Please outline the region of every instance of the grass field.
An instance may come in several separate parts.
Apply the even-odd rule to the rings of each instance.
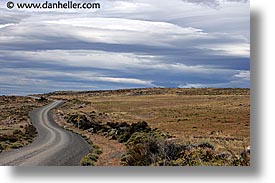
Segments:
[[[30,111],[46,104],[55,99],[61,99],[66,102],[52,113],[54,118],[59,125],[82,135],[93,146],[98,147],[95,154],[92,150],[82,162],[88,162],[92,159],[98,159],[89,164],[114,166],[127,165],[140,165],[144,166],[157,165],[214,165],[245,166],[250,165],[250,157],[243,153],[250,144],[250,89],[220,89],[208,88],[200,89],[146,88],[144,89],[130,89],[97,91],[67,92],[55,92],[41,95],[49,100],[40,100],[31,97],[5,96],[0,96],[0,152],[5,150],[18,148],[31,143],[36,133],[34,128],[30,123],[28,115]],[[82,116],[83,124],[98,124],[100,128],[98,132],[92,132],[94,127],[85,129],[79,129],[72,120],[75,120],[75,116]],[[166,158],[169,152],[172,159]],[[116,124],[123,125],[115,128]],[[155,149],[150,150],[152,144]],[[119,141],[126,138],[124,142]],[[145,124],[149,126],[139,126]],[[160,134],[164,134],[163,139]],[[138,141],[143,139],[143,142]]]
[[[49,94],[50,98],[61,99],[68,101],[59,110],[66,115],[79,113],[88,114],[95,113],[96,120],[103,122],[123,122],[132,123],[141,121],[145,121],[153,128],[157,128],[172,135],[174,141],[181,142],[200,142],[205,141],[213,143],[216,147],[216,149],[222,151],[228,148],[236,152],[240,152],[250,144],[250,89],[170,89],[153,88],[149,89],[138,89],[82,92],[57,92]]]

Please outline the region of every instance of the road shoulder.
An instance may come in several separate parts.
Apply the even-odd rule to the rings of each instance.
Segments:
[[[64,118],[60,115],[59,116],[58,111],[59,110],[56,109],[52,110],[52,112],[53,119],[54,119],[58,125],[68,130],[74,131],[76,133],[80,134],[90,141],[94,144],[98,146],[103,152],[99,157],[95,165],[100,166],[121,166],[120,161],[122,154],[124,154],[126,149],[124,144],[122,144],[114,140],[110,140],[107,138],[101,135],[97,134],[92,134],[86,130],[87,131],[85,131],[78,129],[72,124],[67,123]]]

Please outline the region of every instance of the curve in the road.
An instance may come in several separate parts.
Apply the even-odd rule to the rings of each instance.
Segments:
[[[77,166],[84,155],[88,153],[89,149],[88,145],[82,137],[78,135],[64,129],[58,126],[54,121],[50,113],[52,109],[62,104],[62,101],[55,101],[43,107],[30,112],[30,117],[33,124],[37,128],[38,135],[31,144],[22,148],[0,154],[0,165],[19,166]]]

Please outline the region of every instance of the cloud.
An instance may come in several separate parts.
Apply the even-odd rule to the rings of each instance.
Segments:
[[[1,53],[5,59],[9,59],[5,69],[0,69],[1,74],[14,76],[15,74],[19,77],[18,82],[22,78],[27,78],[45,80],[50,83],[54,81],[59,82],[63,81],[65,83],[73,81],[77,81],[81,83],[96,83],[97,85],[100,83],[112,83],[123,87],[125,83],[129,86],[149,87],[166,86],[175,87],[194,80],[206,83],[219,83],[225,80],[230,81],[230,78],[237,76],[240,71],[229,69],[217,68],[204,65],[187,65],[180,63],[171,63],[163,61],[158,57],[125,53],[116,54],[118,53],[97,51],[77,50],[50,50],[48,51],[31,52],[21,51],[14,51],[7,53]],[[7,67],[14,66],[16,65],[20,68],[15,68],[7,69]],[[21,61],[24,65],[25,69],[21,69]],[[43,65],[38,64],[37,60],[43,63]],[[23,63],[29,63],[27,65]]]
[[[232,76],[232,80],[227,81],[229,82],[219,83],[206,84],[204,83],[188,83],[182,84],[177,87],[181,88],[207,88],[211,87],[218,88],[222,87],[231,88],[240,87],[249,88],[250,86],[250,71],[239,71],[239,72]]]
[[[114,71],[119,72],[119,71],[127,73],[127,72],[131,73],[138,72],[146,70],[154,71],[155,70],[163,72],[164,71],[168,71],[176,73],[181,73],[181,72],[197,74],[210,73],[214,72],[217,73],[220,69],[222,73],[226,72],[226,68],[216,68],[212,66],[208,66],[203,64],[189,65],[183,63],[177,62],[172,62],[166,61],[167,57],[160,56],[154,55],[148,55],[129,53],[121,53],[100,51],[78,50],[49,50],[45,51],[4,51],[0,51],[1,55],[0,60],[3,59],[9,60],[9,64],[14,65],[14,60],[18,64],[18,60],[20,60],[24,63],[29,63],[30,67],[34,67],[38,59],[41,63],[48,64],[53,64],[49,67],[64,67],[66,66],[77,69],[77,70],[85,68],[96,69],[106,69]]]
[[[4,24],[0,25],[0,29],[6,27],[14,25],[15,24],[10,23],[8,24]]]
[[[250,71],[241,71],[237,74],[233,76],[238,79],[238,78],[242,78],[241,79],[249,81],[250,79]]]
[[[123,45],[147,46],[170,49],[208,48],[212,50],[221,51],[225,51],[229,54],[236,55],[236,53],[241,54],[248,56],[249,49],[247,47],[244,52],[244,45],[249,43],[244,37],[227,34],[227,35],[214,33],[213,34],[204,32],[203,30],[191,27],[182,27],[174,24],[163,22],[146,21],[117,18],[76,18],[74,19],[64,19],[34,22],[23,22],[19,24],[2,27],[2,29],[0,41],[2,49],[6,47],[10,48],[11,46],[15,48],[18,46],[20,49],[34,47],[38,49],[41,44],[44,48],[42,49],[53,49],[53,45],[61,45],[66,49],[66,47],[73,47],[73,44],[89,44],[95,43]],[[234,51],[227,51],[231,49],[233,44],[234,47]]]
[[[189,42],[192,40],[201,38],[202,39],[206,38],[206,34],[199,29],[188,27],[184,28],[176,25],[164,22],[156,22],[125,19],[105,18],[77,18],[75,19],[63,19],[55,21],[30,22],[26,22],[12,26],[8,26],[4,28],[4,31],[1,35],[0,43],[3,45],[12,43],[15,44],[22,43],[26,44],[43,43],[58,41],[59,43],[61,39],[69,40],[73,40],[81,42],[92,43],[123,44],[141,45],[156,46],[173,47],[173,42],[177,42],[184,41]]]
[[[23,13],[23,12],[19,14],[18,12],[9,11],[5,9],[1,8],[0,9],[0,25],[3,24],[15,24],[21,22],[22,20],[27,18],[31,16],[30,15]]]
[[[190,3],[192,3],[200,5],[209,7],[213,8],[217,8],[221,6],[221,4],[230,2],[241,3],[246,3],[250,1],[248,0],[182,0],[182,1]]]
[[[217,54],[227,55],[231,55],[243,57],[249,57],[250,55],[250,44],[241,43],[239,44],[218,44],[202,46],[201,48],[210,48],[212,50],[217,51]]]
[[[62,11],[9,11],[0,7],[0,87],[2,93],[25,93],[42,92],[58,90],[108,89],[140,87],[249,87],[250,51],[249,24],[249,6],[248,1],[238,1],[232,0],[222,1],[214,0],[206,1],[172,0],[168,2],[154,0],[114,1],[101,1],[103,8],[96,12]]]

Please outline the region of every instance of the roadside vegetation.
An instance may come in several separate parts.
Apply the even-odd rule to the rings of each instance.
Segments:
[[[250,166],[250,149],[246,148],[250,145],[249,112],[249,89],[156,89],[139,89],[107,91],[75,92],[61,92],[49,94],[50,98],[66,100],[66,103],[58,109],[58,114],[64,118],[67,126],[73,125],[75,128],[79,128],[80,132],[89,135],[99,135],[109,140],[110,146],[116,141],[125,146],[125,151],[120,157],[120,164],[132,166],[245,166]],[[94,154],[90,153],[82,162],[90,160],[95,160]],[[89,163],[92,165],[98,165],[95,163]],[[103,155],[95,154],[99,157]]]
[[[100,150],[99,146],[95,145],[91,145],[90,149],[88,154],[83,157],[80,162],[81,165],[84,166],[95,166],[95,164],[98,160],[100,154],[101,155],[103,153],[101,149]]]
[[[0,96],[0,111],[1,115],[0,116],[0,152],[11,149],[16,149],[24,146],[32,142],[37,133],[35,127],[31,123],[28,116],[29,112],[36,108],[40,107],[44,105],[48,102],[46,99],[40,100],[28,97],[10,96]]]
[[[126,151],[121,158],[121,164],[128,166],[200,166],[204,165],[209,166],[250,166],[250,152],[244,148],[240,154],[235,153],[229,149],[227,151],[221,152],[217,151],[214,145],[208,142],[192,143],[189,142],[180,144],[173,141],[172,136],[157,129],[151,129],[145,121],[130,124],[124,123],[113,123],[109,122],[105,124],[99,122],[91,121],[84,115],[72,115],[67,120],[68,123],[72,123],[76,126],[83,130],[87,130],[91,133],[98,133],[109,139],[116,140],[121,143],[124,143],[126,147]],[[92,146],[89,154],[82,159],[81,164],[85,166],[94,166],[99,156],[102,152],[97,146]],[[76,119],[81,118],[78,125]]]

